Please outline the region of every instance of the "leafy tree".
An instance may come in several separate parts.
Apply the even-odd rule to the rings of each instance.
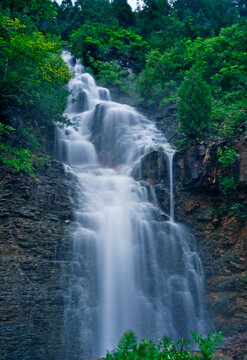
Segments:
[[[197,15],[203,13],[210,25],[212,32],[217,33],[224,27],[233,23],[236,19],[237,15],[237,11],[235,7],[230,0],[199,0],[195,1],[191,0],[176,0],[173,4],[174,8],[177,12],[180,20],[188,22],[188,18],[192,18],[191,19],[193,23],[197,23],[199,21],[195,18],[199,16]],[[196,34],[190,34],[195,38]]]
[[[50,0],[3,0],[2,8],[7,10],[7,14],[13,19],[15,17],[19,18],[25,25],[29,25],[31,27],[38,27],[41,31],[47,21],[50,19],[54,18],[56,15],[55,7],[54,3]]]
[[[246,75],[247,71],[247,54],[246,50],[247,46],[246,38],[247,34],[247,23],[244,21],[239,24],[234,25],[221,31],[218,37],[204,40],[198,38],[193,42],[188,43],[185,62],[186,61],[190,67],[194,64],[201,69],[204,78],[210,86],[212,95],[215,99],[214,104],[212,118],[213,116],[213,129],[219,136],[233,138],[241,135],[246,129],[246,113],[247,79]]]
[[[191,39],[183,39],[175,41],[174,45],[163,52],[160,49],[151,51],[147,57],[145,69],[139,75],[137,81],[137,89],[146,102],[160,106],[165,102],[177,99],[177,91],[187,71],[194,67],[200,69],[201,77],[207,83],[210,88],[211,94],[213,100],[212,117],[212,125],[210,129],[211,136],[216,137],[221,137],[232,138],[240,136],[246,132],[246,125],[247,67],[246,38],[247,40],[247,24],[245,20],[241,20],[239,23],[227,28],[223,29],[218,36],[206,39],[201,38]]]
[[[86,24],[71,35],[72,52],[78,57],[81,58],[84,64],[90,66],[97,71],[97,67],[93,64],[95,60],[106,61],[118,61],[123,66],[132,67],[138,71],[145,63],[145,53],[147,52],[148,46],[147,42],[143,41],[142,37],[129,29],[125,29],[114,26],[108,26],[94,23],[92,24]]]
[[[208,131],[211,119],[212,106],[209,87],[203,79],[199,71],[194,68],[192,68],[188,73],[184,80],[179,89],[179,95],[180,99],[178,105],[178,112],[180,124],[181,131],[189,138],[196,140],[198,140],[204,137]]]
[[[0,107],[1,123],[5,130],[12,129],[0,139],[1,143],[1,160],[9,165],[13,165],[17,169],[29,172],[31,171],[30,164],[33,158],[32,151],[40,154],[44,152],[40,144],[39,139],[44,128],[48,130],[54,121],[66,121],[62,115],[64,109],[66,105],[67,91],[62,87],[68,82],[69,76],[68,69],[61,58],[61,48],[59,43],[51,39],[47,39],[41,32],[32,32],[17,19],[13,20],[3,15],[0,19]],[[18,143],[17,148],[15,143]]]
[[[195,15],[192,21],[191,31],[192,33],[192,38],[200,36],[204,38],[207,37],[209,37],[212,33],[212,27],[210,22],[206,17],[203,11],[200,9]]]
[[[162,106],[163,101],[174,101],[177,97],[177,89],[183,78],[184,56],[185,48],[185,44],[181,42],[175,47],[168,49],[163,53],[157,50],[153,50],[147,55],[146,66],[145,68],[138,77],[136,86],[137,90],[148,104],[156,104],[157,107]]]
[[[151,34],[154,32],[165,30],[168,22],[169,24],[169,17],[171,14],[171,8],[167,0],[143,0],[144,5],[143,9],[137,13],[137,23],[140,30],[145,39],[149,39]]]
[[[47,95],[52,96],[56,90],[61,88],[67,82],[69,77],[67,68],[60,57],[60,44],[51,40],[47,40],[42,33],[36,32],[30,34],[27,30],[25,25],[22,25],[18,19],[12,20],[3,16],[0,20],[0,41],[1,46],[0,51],[1,56],[0,65],[0,71],[1,75],[0,86],[1,93],[0,102],[6,106],[16,106],[31,110],[34,106],[37,112],[37,107],[46,106]],[[51,116],[54,109],[51,109]],[[60,90],[63,94],[65,90]]]
[[[87,22],[89,23],[108,24],[112,25],[117,23],[117,19],[112,19],[113,17],[112,6],[108,0],[77,0],[74,5],[68,0],[63,0],[60,7],[58,7],[58,13],[56,21],[56,26],[50,27],[56,31],[56,34],[61,34],[62,38],[63,39],[68,41],[71,34],[78,29]]]
[[[241,16],[245,17],[246,19],[247,15],[247,1],[245,0],[235,0],[234,3],[238,10]]]

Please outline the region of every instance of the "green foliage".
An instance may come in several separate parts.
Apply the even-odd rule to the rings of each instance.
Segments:
[[[66,97],[66,93],[61,87],[67,83],[69,76],[68,69],[60,57],[60,44],[51,40],[47,40],[43,34],[38,32],[29,33],[25,26],[21,24],[18,19],[12,20],[3,16],[0,20],[0,72],[1,76],[0,83],[0,89],[1,93],[0,100],[1,104],[7,107],[14,106],[19,107],[26,112],[40,119],[50,117],[49,121],[56,120],[60,120],[56,116],[61,113],[65,105]],[[52,98],[49,104],[48,100]]]
[[[42,153],[39,139],[43,131],[54,121],[66,122],[62,115],[66,102],[67,91],[63,88],[69,78],[68,69],[60,58],[61,46],[60,35],[64,40],[69,40],[72,51],[87,66],[91,68],[102,86],[114,88],[119,96],[127,95],[138,104],[140,95],[144,103],[161,112],[168,102],[179,102],[180,129],[185,134],[185,138],[180,140],[178,146],[187,145],[206,137],[232,139],[242,136],[246,133],[247,62],[247,40],[246,3],[242,0],[177,0],[173,1],[153,0],[144,0],[144,7],[133,13],[126,0],[78,0],[74,3],[70,0],[63,0],[60,6],[50,0],[4,0],[0,6],[0,113],[3,125],[14,128],[3,136],[1,142],[12,147],[17,141],[21,150],[25,148],[37,153]],[[233,186],[232,175],[228,167],[235,156],[230,149],[221,149],[218,154],[219,161],[226,170],[219,181],[223,190]]]
[[[71,0],[63,0],[60,6],[57,5],[57,15],[56,22],[49,25],[49,30],[54,33],[61,35],[62,39],[68,41],[71,34],[78,29],[87,22],[91,24],[96,23],[100,24],[113,25],[117,25],[117,20],[114,16],[113,5],[107,0],[76,0],[74,6]]]
[[[118,344],[117,350],[122,356],[126,357],[128,354],[130,352],[136,347],[137,343],[137,339],[134,332],[130,330],[131,331],[128,331],[123,335]]]
[[[122,79],[124,72],[121,66],[116,62],[110,61],[112,62],[102,62],[98,60],[99,61],[92,61],[92,66],[97,69],[97,78],[99,81],[100,85],[110,88],[113,87],[120,87],[122,83]]]
[[[199,349],[201,350],[202,356],[203,359],[208,360],[212,358],[211,356],[216,352],[215,347],[215,346],[219,345],[222,340],[222,333],[220,332],[214,335],[209,332],[206,338],[204,338],[201,336],[196,332],[190,331],[191,334],[196,343],[199,345]]]
[[[11,131],[14,131],[14,128],[10,126],[6,125],[2,123],[0,123],[0,140],[1,140],[5,137],[9,135]]]
[[[137,90],[144,99],[146,101],[150,104],[155,103],[159,105],[165,99],[169,100],[173,100],[177,98],[177,88],[183,77],[183,75],[181,72],[181,64],[183,61],[184,45],[180,44],[181,46],[167,50],[165,53],[161,54],[158,50],[154,50],[149,53],[147,57],[145,69],[141,73],[137,79],[137,82],[136,86]]]
[[[34,29],[39,27],[41,30],[47,20],[53,18],[56,14],[55,7],[54,3],[50,0],[3,0],[2,8],[6,10],[7,15],[12,19],[16,17],[22,21],[23,23],[27,24]]]
[[[135,77],[134,73],[130,72],[119,65],[116,61],[105,62],[98,60],[94,61],[91,57],[91,67],[95,69],[97,73],[96,78],[99,85],[105,87],[109,88],[112,90],[117,91],[121,101],[121,96],[130,95],[132,94],[132,98],[136,98],[136,94],[134,94],[134,85]]]
[[[247,65],[246,39],[247,29],[247,23],[244,22],[221,31],[219,36],[207,40],[197,39],[194,42],[188,43],[186,54],[186,61],[191,65],[196,64],[197,67],[201,69],[204,78],[210,86],[212,95],[214,100],[213,113],[212,119],[215,131],[218,136],[232,138],[239,136],[245,130],[246,116],[246,104],[245,100],[247,93],[247,79],[246,75]]]
[[[235,4],[230,0],[199,0],[195,1],[187,0],[174,0],[174,7],[177,11],[180,20],[187,24],[187,30],[191,38],[195,38],[197,36],[207,36],[211,33],[218,33],[220,29],[229,25],[236,21],[238,17],[238,13],[236,9]]]
[[[229,175],[222,176],[224,175],[219,175],[218,179],[219,181],[219,186],[223,193],[226,194],[230,192],[228,191],[235,190],[237,188],[238,184],[235,179],[233,174],[229,174]]]
[[[41,32],[33,31],[16,18],[13,20],[6,16],[0,16],[0,112],[1,118],[0,131],[1,161],[19,171],[33,174],[33,162],[36,158],[43,162],[43,150],[40,144],[40,139],[43,129],[52,125],[53,121],[65,122],[66,120],[62,115],[66,102],[67,91],[63,87],[67,82],[69,78],[68,68],[61,59],[61,53],[60,44],[51,37],[44,36]]]
[[[188,83],[187,79],[190,72],[200,73],[201,77],[200,82],[203,82],[203,92],[207,86],[210,91],[212,100],[212,125],[210,129],[210,136],[213,138],[235,138],[242,135],[246,130],[247,65],[247,45],[246,41],[247,37],[247,22],[242,19],[239,23],[222,30],[219,35],[206,39],[199,37],[195,39],[188,39],[188,37],[174,39],[174,45],[167,49],[163,52],[159,49],[153,50],[148,54],[145,68],[138,77],[137,82],[137,90],[144,99],[144,101],[150,104],[157,103],[161,106],[167,101],[176,100],[178,97],[178,88],[184,80]],[[210,113],[209,106],[207,111]],[[190,102],[189,96],[187,101]],[[184,99],[186,102],[186,95]]]
[[[117,348],[111,352],[108,352],[104,359],[109,360],[141,360],[145,359],[162,360],[160,359],[169,360],[193,360],[203,359],[207,360],[212,359],[212,355],[216,352],[215,347],[222,341],[221,332],[214,335],[210,333],[204,338],[195,332],[191,332],[193,338],[198,345],[201,352],[201,355],[195,352],[189,351],[188,342],[182,339],[176,343],[172,343],[169,338],[165,338],[157,343],[151,341],[143,340],[139,344],[133,331],[127,331],[120,340]]]
[[[217,149],[217,153],[218,161],[225,167],[232,166],[236,161],[239,157],[239,155],[234,148],[231,148],[227,146],[222,147],[224,148],[218,147]]]
[[[139,69],[145,64],[145,55],[148,49],[148,45],[147,42],[143,41],[141,36],[128,29],[119,28],[115,26],[108,26],[101,24],[97,24],[85,24],[78,30],[71,35],[72,52],[78,57],[81,58],[85,65],[92,66],[92,60],[108,61],[109,57],[111,61],[118,61],[121,66],[129,66]],[[92,69],[97,71],[97,67]]]
[[[218,147],[217,150],[217,155],[219,163],[225,168],[223,174],[219,175],[218,179],[219,181],[219,186],[220,188],[224,194],[228,194],[231,190],[235,190],[236,189],[238,185],[232,172],[233,168],[232,167],[235,163],[239,156],[235,150],[235,149],[225,145],[222,149],[222,147]]]
[[[1,153],[0,154],[0,160],[5,164],[12,168],[16,171],[24,172],[34,176],[34,172],[33,163],[34,156],[31,152],[30,150],[24,149],[19,149],[2,143],[0,146]]]
[[[187,138],[191,138],[197,140],[197,141],[202,138],[207,134],[210,123],[211,117],[211,111],[212,107],[210,94],[210,90],[208,86],[202,78],[201,73],[194,68],[192,68],[188,73],[180,87],[178,92],[180,99],[178,105],[178,112],[180,124],[180,128]]]
[[[231,209],[240,220],[245,220],[247,217],[247,206],[241,203],[232,203],[231,207],[230,205],[230,211]]]
[[[112,12],[113,16],[117,19],[119,25],[125,27],[129,27],[135,24],[135,18],[130,5],[128,4],[127,0],[113,0],[111,4],[112,6]]]

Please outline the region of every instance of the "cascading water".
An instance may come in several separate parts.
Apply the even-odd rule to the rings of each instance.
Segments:
[[[204,288],[203,270],[193,237],[183,225],[174,222],[172,159],[175,152],[155,125],[131,107],[113,102],[107,89],[97,87],[92,77],[86,73],[78,60],[74,63],[71,54],[65,51],[62,56],[74,72],[74,76],[69,83],[70,94],[65,114],[72,121],[73,125],[57,129],[57,157],[64,162],[67,170],[77,178],[78,186],[78,199],[71,234],[73,246],[73,260],[62,265],[63,276],[69,277],[69,287],[65,299],[64,332],[63,337],[64,355],[63,359],[70,360],[97,357],[116,346],[122,334],[129,329],[133,329],[139,337],[156,340],[166,335],[174,339],[183,336],[187,336],[189,328],[204,333],[207,327],[203,306]],[[162,151],[168,162],[170,171],[170,216],[164,219],[164,215],[157,206],[153,189],[148,183],[135,181],[132,175],[134,169],[141,169],[141,157],[155,150]]]

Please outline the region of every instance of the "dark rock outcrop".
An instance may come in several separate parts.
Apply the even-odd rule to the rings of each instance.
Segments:
[[[64,290],[67,286],[66,282],[61,282],[60,273],[60,260],[65,260],[70,257],[70,251],[64,235],[68,229],[72,214],[72,206],[69,196],[70,182],[75,181],[64,173],[62,164],[56,161],[52,161],[49,167],[37,172],[36,179],[20,175],[3,166],[0,167],[0,216],[1,220],[0,231],[1,270],[0,285],[1,290],[0,301],[0,357],[9,360],[54,360],[62,358],[61,349],[61,329],[63,325],[64,299]]]
[[[154,151],[144,156],[139,163],[141,164],[137,163],[132,172],[132,176],[138,181],[144,181],[148,183],[153,186],[156,194],[158,203],[162,210],[167,214],[169,213],[170,199],[170,192],[169,169],[169,163],[168,159],[164,153],[160,151]]]

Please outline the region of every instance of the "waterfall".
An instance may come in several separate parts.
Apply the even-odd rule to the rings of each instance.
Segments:
[[[92,76],[86,73],[79,60],[74,61],[69,52],[64,52],[63,57],[75,74],[68,84],[70,93],[65,114],[71,121],[71,126],[57,127],[56,157],[64,163],[66,168],[77,180],[77,196],[70,236],[73,249],[73,260],[62,263],[62,279],[68,279],[69,285],[65,298],[64,331],[63,336],[64,360],[86,359],[101,356],[116,346],[121,336],[126,330],[133,329],[138,337],[157,340],[166,335],[173,339],[188,335],[189,329],[204,333],[207,329],[204,307],[204,279],[201,261],[196,248],[195,239],[185,226],[174,221],[173,180],[173,160],[174,150],[154,123],[129,106],[113,102],[107,89],[97,87]],[[170,213],[166,219],[157,205],[153,187],[147,182],[137,181],[132,177],[133,169],[141,171],[141,161],[145,155],[155,150],[162,151],[169,165],[170,189]]]

